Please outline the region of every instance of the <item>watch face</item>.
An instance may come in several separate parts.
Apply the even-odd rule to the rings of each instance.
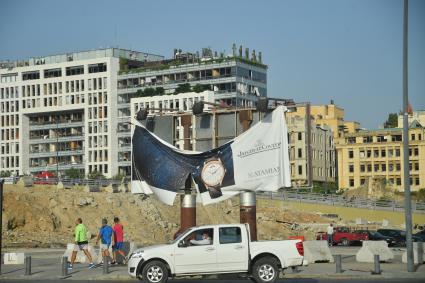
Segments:
[[[220,160],[213,160],[206,162],[203,168],[201,173],[201,177],[204,183],[208,186],[215,186],[220,185],[224,177],[225,173],[225,169],[222,164]]]

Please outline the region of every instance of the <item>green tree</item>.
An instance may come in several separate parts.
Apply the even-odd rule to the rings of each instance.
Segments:
[[[396,128],[398,125],[398,117],[397,113],[390,113],[387,120],[384,124],[384,128]]]
[[[149,96],[155,96],[156,94],[156,90],[153,88],[146,88],[144,91],[144,95],[142,95],[146,97]]]
[[[155,89],[156,95],[164,95],[165,93],[165,91],[163,87],[158,87]]]
[[[120,181],[125,177],[126,177],[126,174],[124,173],[119,173],[115,175],[110,179]]]
[[[205,85],[197,84],[196,85],[192,87],[192,90],[197,93],[204,92],[202,91],[208,90],[210,89],[209,85]]]
[[[140,89],[138,91],[137,89],[136,97],[143,97],[144,95],[144,91]]]
[[[92,180],[101,179],[106,179],[106,178],[101,172],[95,171],[90,172],[87,176],[88,178],[89,179],[94,179]]]
[[[185,83],[183,84],[179,84],[175,91],[175,94],[182,93],[191,92],[191,87],[189,83]]]
[[[11,172],[9,171],[3,171],[1,172],[0,173],[0,177],[10,177],[11,176]]]
[[[72,167],[72,168],[65,170],[65,172],[64,173],[67,178],[73,179],[77,179],[84,178],[84,173],[83,173],[78,169]]]

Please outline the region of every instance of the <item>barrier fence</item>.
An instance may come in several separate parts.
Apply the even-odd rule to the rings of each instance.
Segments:
[[[281,190],[277,192],[265,192],[257,193],[257,197],[265,198],[289,201],[303,202],[308,203],[321,204],[334,206],[349,207],[361,208],[375,210],[404,211],[404,202],[389,200],[355,197],[348,198],[342,195],[332,194],[325,194],[306,192],[301,192],[297,190]],[[425,214],[425,202],[420,202],[412,201],[412,212]]]

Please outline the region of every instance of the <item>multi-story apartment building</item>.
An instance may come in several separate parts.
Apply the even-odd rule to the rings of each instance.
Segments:
[[[49,170],[61,172],[70,168],[76,168],[87,174],[96,170],[109,178],[118,172],[117,105],[117,78],[120,68],[135,67],[146,61],[163,60],[162,56],[120,49],[110,48],[33,58],[25,61],[9,61],[0,63],[0,172],[9,171],[17,175]]]
[[[370,130],[347,134],[337,145],[339,187],[348,189],[362,187],[368,187],[373,184],[379,183],[393,190],[403,190],[403,181],[404,177],[403,168],[403,153],[402,128],[392,128],[388,129]],[[409,152],[410,182],[412,190],[415,191],[425,187],[425,129],[419,122],[414,120],[410,123],[409,134]]]
[[[291,179],[294,187],[312,186],[313,182],[332,183],[336,182],[336,166],[334,138],[332,129],[327,126],[319,126],[312,120],[308,126],[306,115],[299,115],[298,111],[287,113],[286,118],[288,129],[289,139],[288,137],[291,168]]]
[[[249,57],[249,50],[245,49],[245,56],[242,56],[242,47],[240,47],[238,55],[234,46],[232,55],[227,56],[214,54],[208,49],[202,50],[202,55],[182,52],[175,49],[173,58],[156,62],[145,62],[140,68],[120,71],[118,78],[118,132],[119,143],[127,144],[130,140],[130,98],[146,95],[149,89],[149,94],[164,95],[166,101],[170,100],[175,92],[183,85],[190,88],[201,86],[205,89],[214,91],[213,102],[239,107],[253,107],[259,96],[267,96],[267,66],[262,63],[261,54],[257,57],[254,50]],[[122,159],[118,164],[120,172],[130,174],[130,161]],[[122,146],[119,150],[121,156],[130,156],[130,149]],[[185,92],[192,91],[188,88]]]

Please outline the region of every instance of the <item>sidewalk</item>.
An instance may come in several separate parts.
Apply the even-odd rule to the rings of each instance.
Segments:
[[[353,248],[333,247],[332,254],[342,254],[342,265],[343,273],[337,274],[336,271],[335,263],[318,263],[307,266],[299,267],[298,271],[286,270],[283,278],[316,278],[364,279],[371,278],[375,279],[398,278],[425,278],[425,265],[420,265],[415,273],[410,273],[406,271],[406,264],[401,263],[401,256],[404,250],[396,249],[392,249],[395,257],[392,263],[381,263],[381,269],[382,273],[379,275],[371,275],[374,268],[374,263],[359,263],[355,262],[355,257],[358,247]],[[2,265],[2,273],[0,279],[19,279],[36,280],[61,279],[61,257],[64,250],[52,249],[26,249],[26,255],[32,256],[32,275],[25,276],[25,265]],[[69,272],[69,276],[66,280],[131,280],[127,272],[127,267],[123,265],[113,266],[109,266],[109,274],[103,274],[103,267],[99,266],[93,269],[88,269],[88,264],[75,264],[73,270]],[[14,250],[18,252],[24,252],[21,250]],[[207,278],[213,278],[216,276],[211,276]]]

